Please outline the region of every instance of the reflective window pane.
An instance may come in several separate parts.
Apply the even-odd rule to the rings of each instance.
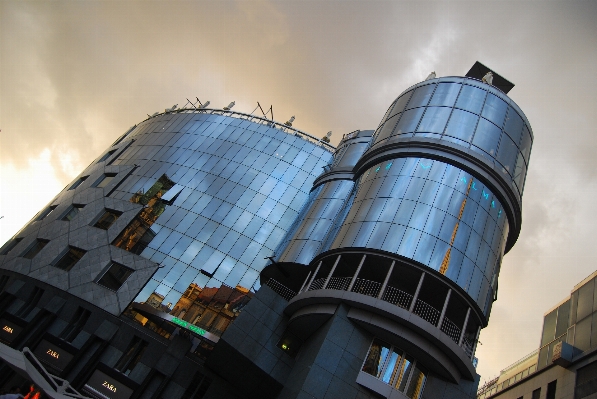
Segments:
[[[451,108],[443,107],[427,107],[422,119],[417,130],[419,132],[427,132],[442,133],[444,129],[449,116],[450,116]]]
[[[456,103],[456,107],[478,114],[479,114],[483,105],[486,92],[478,88],[472,86],[464,85],[461,91]]]
[[[452,113],[447,127],[445,131],[445,135],[457,138],[466,142],[470,142],[475,131],[478,119],[478,116],[469,112],[455,109]]]

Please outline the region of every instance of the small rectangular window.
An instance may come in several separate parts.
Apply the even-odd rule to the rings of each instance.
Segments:
[[[86,251],[70,246],[69,246],[67,250],[56,259],[53,266],[66,271],[70,271],[75,264],[83,257]]]
[[[105,154],[99,159],[97,163],[100,163],[105,161],[117,151],[115,150],[111,150]]]
[[[45,218],[57,208],[57,205],[53,205],[43,210],[36,219],[36,221],[39,221],[44,219]]]
[[[547,386],[546,399],[555,399],[556,397],[557,380],[555,380],[551,382]]]
[[[128,278],[133,272],[133,270],[127,267],[120,264],[114,262],[110,262],[104,274],[98,279],[97,284],[101,285],[111,290],[116,291],[123,285]]]
[[[6,247],[0,254],[1,255],[5,255],[9,253],[14,247],[24,239],[21,236],[20,238],[16,238],[10,241],[10,243]]]
[[[140,338],[136,336],[134,336],[129,346],[120,359],[114,368],[119,371],[128,376],[140,360],[142,356],[148,345],[148,343]]]
[[[22,257],[29,259],[31,259],[37,255],[47,244],[50,241],[42,239],[36,239],[22,255]]]
[[[38,287],[34,287],[33,291],[32,291],[27,300],[17,311],[15,315],[23,319],[26,319],[36,306],[39,302],[44,292],[44,290]]]
[[[84,176],[80,178],[68,189],[71,190],[76,189],[79,185],[83,183],[89,176]]]
[[[58,337],[68,342],[72,342],[79,334],[89,318],[90,314],[90,311],[83,308],[79,307],[71,319],[69,323]]]
[[[93,226],[101,229],[108,230],[116,221],[122,213],[118,211],[106,209],[104,211],[93,225]]]
[[[85,205],[79,204],[71,204],[73,205],[69,206],[60,219],[60,220],[67,221],[71,221],[79,212]]]
[[[541,392],[541,388],[537,388],[539,389],[535,389],[532,393],[532,395],[531,399],[540,399]]]
[[[285,352],[290,356],[294,358],[297,354],[300,349],[302,342],[298,338],[288,331],[286,330],[276,345],[277,347],[281,349]]]
[[[101,188],[106,187],[113,179],[116,175],[115,173],[111,173],[109,174],[105,174],[100,177],[92,186],[92,187],[96,187]]]

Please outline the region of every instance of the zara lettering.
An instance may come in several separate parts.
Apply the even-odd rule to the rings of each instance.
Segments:
[[[113,392],[116,392],[116,388],[115,386],[111,384],[106,381],[104,381],[102,385],[102,386],[107,388],[108,389]]]

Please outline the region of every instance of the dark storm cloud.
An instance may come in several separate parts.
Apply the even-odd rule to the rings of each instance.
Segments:
[[[24,166],[47,147],[63,185],[127,128],[152,113],[197,96],[219,108],[235,100],[237,111],[252,112],[258,100],[265,106],[273,105],[275,119],[282,122],[295,115],[295,126],[318,137],[332,129],[334,142],[351,130],[375,128],[394,97],[435,70],[439,76],[463,75],[477,59],[516,84],[510,95],[525,112],[536,134],[524,198],[523,228],[518,244],[504,259],[500,282],[500,296],[488,327],[481,336],[479,373],[488,378],[537,346],[542,313],[565,296],[576,283],[595,269],[596,249],[591,241],[597,183],[596,135],[597,117],[597,2],[503,2],[312,1],[124,2],[44,2],[0,1],[0,162]]]

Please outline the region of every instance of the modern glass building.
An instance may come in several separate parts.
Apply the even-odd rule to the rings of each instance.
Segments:
[[[76,389],[96,398],[379,398],[474,398],[478,382],[474,352],[479,332],[487,324],[492,302],[496,299],[501,258],[515,243],[521,227],[521,202],[532,140],[530,125],[517,105],[505,94],[513,85],[495,73],[493,86],[479,79],[489,70],[478,62],[465,77],[445,77],[421,82],[406,90],[390,106],[377,129],[346,133],[337,148],[284,124],[226,110],[189,109],[167,110],[131,128],[1,249],[0,317],[11,333],[2,335],[1,355],[17,373],[33,363],[49,373],[38,381],[65,378]],[[47,356],[46,346],[64,360]],[[4,384],[16,378],[7,372]]]

